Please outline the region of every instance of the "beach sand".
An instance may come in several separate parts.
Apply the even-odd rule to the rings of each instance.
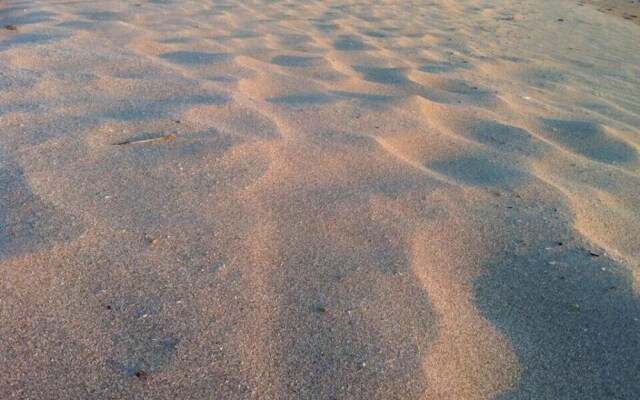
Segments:
[[[205,1],[201,0],[53,1],[0,1],[0,211],[0,399],[632,399],[640,397],[640,36],[637,19],[639,4],[620,2],[601,13],[602,2],[489,0],[401,1],[397,0]]]
[[[633,22],[638,25],[640,25],[640,0],[587,0],[587,3],[596,7],[599,12],[605,13],[617,16]]]

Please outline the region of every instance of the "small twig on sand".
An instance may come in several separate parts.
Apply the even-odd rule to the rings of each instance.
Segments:
[[[168,141],[174,141],[176,140],[176,136],[172,134],[168,134],[170,135],[166,135],[158,137],[146,139],[130,139],[120,142],[114,144],[117,145],[121,145],[140,144],[144,144],[153,142]]]

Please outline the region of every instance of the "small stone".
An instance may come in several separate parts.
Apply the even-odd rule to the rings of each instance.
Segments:
[[[147,377],[148,375],[146,371],[142,370],[138,370],[135,374],[135,376],[139,378],[139,379],[143,379]]]
[[[312,311],[318,313],[326,313],[327,311],[326,307],[325,307],[321,305],[315,305],[311,307]]]

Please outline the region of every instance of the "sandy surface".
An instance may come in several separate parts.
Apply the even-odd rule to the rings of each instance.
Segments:
[[[630,21],[640,26],[640,0],[586,0],[577,2],[581,5],[584,1],[588,4],[595,6],[599,12],[605,13],[617,16]]]
[[[634,399],[640,392],[640,29],[635,22],[577,1],[463,0],[419,1],[379,0],[221,1],[190,0],[59,1],[0,1],[0,33],[0,399]],[[638,5],[616,2],[636,16]]]

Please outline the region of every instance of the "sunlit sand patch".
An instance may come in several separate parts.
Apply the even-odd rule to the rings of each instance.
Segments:
[[[328,0],[303,2],[166,0],[91,2],[35,1],[0,6],[0,349],[4,359],[0,397],[7,398],[180,398],[369,398],[374,399],[633,398],[640,390],[637,378],[640,257],[638,102],[639,48],[631,3],[609,0],[603,13],[586,2],[525,2],[513,0],[450,0],[426,2]]]

